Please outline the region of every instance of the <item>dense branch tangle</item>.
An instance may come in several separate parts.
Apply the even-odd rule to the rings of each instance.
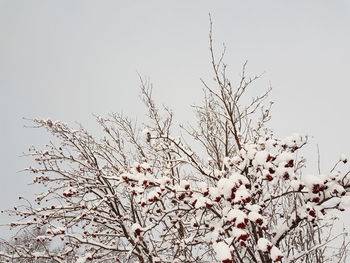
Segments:
[[[271,103],[264,104],[270,89],[246,104],[242,102],[248,89],[259,77],[246,77],[246,64],[244,64],[240,80],[235,86],[227,77],[227,67],[223,62],[224,51],[217,61],[214,53],[212,35],[210,30],[210,51],[215,82],[211,84],[204,81],[204,104],[194,107],[198,125],[181,126],[186,135],[173,137],[173,112],[166,108],[162,111],[154,103],[150,83],[140,77],[142,98],[147,108],[149,121],[139,127],[124,115],[112,114],[106,118],[97,117],[97,121],[105,133],[101,140],[94,137],[81,127],[77,130],[73,130],[63,123],[49,120],[34,120],[35,127],[44,127],[56,137],[55,142],[47,145],[43,151],[32,146],[27,155],[34,158],[39,166],[26,169],[35,175],[34,182],[43,185],[48,190],[32,201],[9,212],[22,219],[12,223],[10,227],[47,229],[45,233],[37,238],[36,242],[51,241],[61,245],[62,249],[52,251],[48,248],[36,252],[21,244],[12,245],[8,243],[6,252],[0,252],[2,260],[31,259],[49,259],[54,262],[226,262],[333,262],[327,249],[327,244],[334,237],[325,235],[332,222],[328,212],[334,209],[343,210],[343,204],[349,203],[349,173],[341,172],[347,159],[343,156],[331,171],[323,175],[305,176],[302,172],[306,161],[297,154],[307,142],[307,137],[296,135],[281,140],[274,137],[273,132],[265,126],[270,119]],[[345,244],[336,254],[340,261],[346,253]]]

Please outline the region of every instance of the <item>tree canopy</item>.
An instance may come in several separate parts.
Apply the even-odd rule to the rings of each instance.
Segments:
[[[259,77],[247,77],[245,63],[238,83],[232,83],[226,73],[227,65],[223,62],[224,52],[218,57],[214,54],[212,36],[210,31],[210,52],[215,84],[202,80],[204,88],[203,104],[194,107],[197,122],[190,125],[181,125],[182,133],[174,128],[174,114],[169,108],[158,108],[152,96],[152,89],[149,82],[141,78],[141,92],[143,101],[146,106],[148,121],[139,126],[126,116],[118,114],[95,118],[105,134],[99,138],[93,136],[82,127],[75,129],[60,121],[34,119],[34,126],[46,129],[55,137],[54,141],[41,148],[31,147],[27,155],[33,158],[37,165],[26,169],[34,175],[33,183],[42,185],[46,190],[31,201],[24,198],[23,205],[8,212],[21,219],[9,224],[16,229],[46,228],[45,232],[35,237],[35,241],[14,243],[3,241],[4,250],[0,254],[1,261],[14,262],[21,260],[43,260],[57,262],[218,262],[228,263],[239,262],[332,262],[345,260],[346,254],[345,243],[338,249],[332,249],[327,244],[339,236],[332,235],[333,210],[343,210],[350,202],[350,179],[346,156],[342,155],[331,170],[325,173],[304,174],[306,160],[302,156],[302,149],[308,142],[308,136],[293,134],[286,138],[276,138],[268,123],[271,117],[272,103],[267,101],[270,89],[246,102],[247,91]],[[61,244],[61,249],[51,249],[47,242]],[[37,242],[45,245],[45,249],[33,249]]]

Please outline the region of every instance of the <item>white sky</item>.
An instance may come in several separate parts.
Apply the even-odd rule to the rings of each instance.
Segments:
[[[32,144],[43,145],[48,141],[48,136],[42,131],[22,128],[27,123],[21,118],[48,117],[72,123],[79,121],[92,130],[97,128],[91,113],[102,114],[122,111],[132,116],[139,116],[144,113],[139,98],[139,83],[137,72],[144,76],[149,76],[154,84],[154,92],[160,104],[166,104],[175,110],[177,118],[184,122],[190,120],[191,112],[190,105],[199,101],[202,86],[198,78],[211,79],[208,48],[208,13],[211,12],[214,22],[214,37],[219,51],[222,41],[227,45],[226,61],[230,66],[233,79],[237,78],[244,60],[249,60],[248,71],[253,74],[266,73],[258,83],[256,92],[261,92],[271,83],[273,87],[272,98],[275,102],[271,125],[278,135],[286,136],[293,132],[312,135],[320,147],[323,171],[331,166],[341,152],[350,155],[349,120],[350,18],[350,1],[304,0],[284,1],[277,0],[225,1],[116,1],[62,0],[58,1],[0,0],[0,166],[0,209],[11,207],[19,195],[31,197],[36,189],[27,186],[31,179],[27,173],[16,173],[28,165],[28,159],[18,157]],[[316,144],[310,146],[308,152],[313,158],[308,170],[316,172]],[[7,220],[4,216],[0,216],[0,224]]]

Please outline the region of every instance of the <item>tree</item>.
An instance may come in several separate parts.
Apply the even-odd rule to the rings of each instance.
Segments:
[[[28,156],[33,157],[38,166],[26,169],[35,175],[34,183],[43,185],[47,190],[36,197],[35,201],[9,212],[23,219],[10,224],[12,228],[46,227],[45,238],[64,244],[64,249],[57,252],[46,250],[36,254],[17,243],[11,253],[0,252],[0,257],[7,261],[24,258],[44,259],[59,262],[185,262],[265,262],[332,262],[346,260],[346,242],[338,249],[332,249],[327,245],[337,237],[332,235],[333,210],[343,210],[350,202],[350,171],[346,170],[347,159],[343,154],[329,172],[323,174],[305,175],[303,171],[306,161],[300,154],[308,141],[308,137],[295,134],[279,140],[268,127],[272,103],[265,103],[270,89],[261,95],[253,97],[249,104],[242,103],[247,91],[259,77],[246,77],[245,63],[239,83],[233,84],[226,75],[227,65],[223,63],[224,52],[218,59],[214,54],[212,36],[210,30],[210,47],[211,61],[214,74],[214,85],[202,80],[204,87],[203,105],[194,107],[198,124],[191,126],[180,126],[186,135],[180,136],[173,135],[173,112],[167,108],[158,109],[152,97],[152,89],[148,81],[141,79],[142,97],[148,111],[148,123],[139,126],[123,115],[112,114],[107,117],[97,117],[97,121],[104,131],[104,137],[96,138],[81,127],[75,131],[63,122],[48,120],[33,120],[35,126],[47,129],[56,139],[57,143],[51,143],[43,149],[30,148]]]
[[[51,246],[51,241],[50,237],[46,235],[46,228],[35,227],[29,228],[22,229],[13,239],[13,243],[6,242],[2,242],[3,246],[2,250],[6,251],[7,254],[15,254],[17,247],[21,247],[26,250],[27,253],[20,258],[18,258],[13,262],[24,263],[41,263],[54,262],[53,260],[47,259],[37,259],[31,256],[40,253],[44,253],[44,251],[49,251],[53,249],[49,247]]]

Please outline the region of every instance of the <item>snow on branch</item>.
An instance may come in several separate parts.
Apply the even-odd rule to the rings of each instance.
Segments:
[[[142,98],[147,108],[148,121],[142,125],[138,125],[125,116],[117,114],[96,118],[104,133],[102,138],[95,137],[83,128],[73,129],[61,121],[34,119],[34,126],[46,129],[55,137],[55,143],[50,143],[43,148],[31,147],[26,155],[35,161],[36,165],[27,169],[33,176],[33,183],[44,186],[45,191],[32,200],[12,209],[7,213],[20,219],[8,224],[12,229],[46,229],[39,235],[35,235],[27,242],[1,242],[3,248],[0,256],[1,262],[14,262],[28,259],[46,262],[232,262],[307,262],[335,262],[324,246],[336,238],[327,234],[332,224],[332,210],[342,210],[350,204],[350,180],[347,156],[343,155],[328,173],[304,174],[306,160],[302,156],[302,150],[308,143],[308,137],[297,134],[284,138],[277,138],[268,126],[272,103],[266,103],[270,89],[255,97],[248,103],[243,103],[243,97],[259,77],[247,77],[245,63],[239,83],[235,84],[228,79],[222,55],[217,61],[213,49],[212,33],[210,29],[210,50],[214,75],[214,83],[203,82],[205,91],[203,104],[194,107],[197,123],[182,127],[185,135],[180,136],[172,131],[174,114],[168,109],[158,109],[152,97],[152,89],[148,81],[141,79]],[[59,248],[54,250],[48,244],[58,244]]]

